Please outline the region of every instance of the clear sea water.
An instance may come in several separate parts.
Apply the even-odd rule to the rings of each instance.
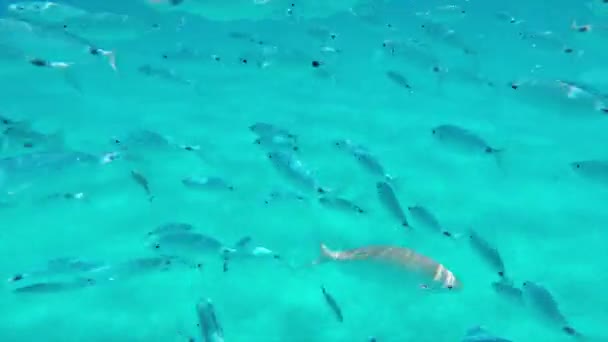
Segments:
[[[3,28],[0,35],[0,114],[46,135],[61,132],[63,143],[29,147],[5,131],[3,136],[0,274],[4,278],[45,268],[50,259],[75,258],[113,264],[157,255],[146,234],[165,222],[184,222],[230,246],[244,236],[280,255],[281,259],[254,257],[231,260],[225,273],[220,254],[188,254],[188,264],[143,272],[139,269],[123,271],[111,280],[96,277],[94,286],[23,293],[15,291],[17,282],[3,282],[0,291],[0,341],[189,341],[202,341],[195,308],[198,300],[212,298],[226,341],[304,342],[363,341],[462,341],[469,328],[481,325],[493,334],[514,341],[576,341],[532,309],[532,305],[502,296],[490,286],[498,277],[466,240],[472,228],[500,252],[509,276],[517,286],[531,280],[549,290],[569,324],[591,341],[608,341],[608,298],[606,291],[608,174],[592,179],[572,169],[571,162],[608,159],[608,116],[600,110],[608,92],[608,12],[581,1],[383,1],[321,3],[272,1],[263,5],[209,1],[208,16],[159,9],[142,1],[65,1],[60,4],[78,6],[89,13],[114,12],[142,21],[127,27],[82,20],[77,34],[116,54],[118,71],[114,72],[101,56],[87,55],[85,44],[64,44],[59,21],[43,27],[39,36]],[[408,247],[445,265],[463,282],[462,290],[427,291],[384,269],[331,262],[310,266],[319,255],[320,242],[340,251],[377,244]],[[274,168],[249,127],[256,122],[272,123],[298,136],[298,159],[331,191],[362,206],[364,214],[337,211],[321,206],[315,193],[305,193],[306,200],[282,199],[265,202],[271,190],[294,191],[294,185]],[[394,179],[392,184],[403,208],[421,204],[433,212],[443,226],[461,237],[453,240],[415,226],[408,232],[385,211],[376,193],[377,177],[364,170],[351,155],[335,147],[336,139],[348,139],[367,148]],[[7,159],[47,150],[84,152],[98,157],[119,150],[122,157],[110,163],[58,167],[35,164],[10,169]],[[466,128],[500,151],[500,157],[458,150],[435,139],[432,129],[445,123]],[[594,91],[592,104],[551,89],[512,90],[512,82],[553,82],[565,80]],[[233,191],[188,189],[181,181],[188,176],[220,177],[235,187]],[[429,20],[442,25],[461,40],[430,35],[421,26]],[[432,52],[437,60],[420,59],[400,50],[405,41]],[[344,321],[339,323],[320,292],[324,285],[342,309]],[[168,144],[133,140],[132,134],[145,129],[167,138]],[[27,62],[33,58],[75,63],[65,70],[39,67]],[[131,174],[132,169],[145,176],[154,198],[151,202]],[[32,282],[72,281],[74,276],[45,274]],[[521,32],[553,31],[551,38],[522,39]],[[588,34],[569,29],[573,20],[595,26]],[[441,5],[459,5],[465,15],[444,15]],[[406,77],[409,89],[385,75],[390,70]],[[164,72],[161,76],[146,75],[139,69],[146,64]],[[68,199],[49,195],[81,192],[84,199]],[[499,19],[497,12],[507,12],[522,23]],[[7,0],[1,0],[2,17],[10,17]],[[262,15],[258,6],[277,6]],[[441,65],[447,72],[434,72],[431,67]],[[466,43],[469,54],[453,44]]]

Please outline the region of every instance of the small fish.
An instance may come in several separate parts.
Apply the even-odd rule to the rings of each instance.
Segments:
[[[133,170],[131,170],[131,176],[134,181],[143,188],[148,197],[149,201],[151,201],[154,199],[154,195],[151,192],[149,185],[149,183],[145,176],[137,171]]]
[[[406,228],[410,228],[407,218],[395,193],[392,187],[389,183],[385,182],[377,182],[376,187],[378,198],[383,207],[388,211],[388,213],[398,220],[402,226]]]
[[[254,133],[260,137],[274,137],[278,136],[282,137],[287,140],[287,139],[291,139],[294,143],[297,142],[297,136],[284,129],[272,124],[263,122],[257,122],[249,126],[249,130]]]
[[[445,236],[449,237],[453,237],[452,233],[444,229],[433,214],[424,207],[420,206],[412,206],[408,208],[410,215],[414,222],[434,232],[440,233]]]
[[[232,185],[222,178],[213,176],[205,177],[196,177],[192,176],[192,177],[185,178],[182,180],[182,184],[187,187],[195,190],[216,191],[220,190],[221,191],[227,190],[229,191],[233,191],[236,189]]]
[[[479,326],[475,327],[471,328],[467,331],[465,336],[462,340],[462,342],[513,342],[507,339],[496,336]]]
[[[388,70],[385,74],[388,78],[390,80],[397,85],[408,90],[411,94],[413,91],[413,89],[409,82],[405,76],[398,72],[393,70]]]
[[[525,281],[523,284],[523,292],[525,301],[533,310],[548,322],[555,325],[568,335],[578,337],[582,337],[580,333],[571,326],[560,310],[558,304],[551,293],[546,288],[531,281]]]
[[[355,213],[362,214],[367,212],[359,206],[349,200],[342,198],[331,196],[321,196],[319,199],[319,203],[328,208],[349,213]]]
[[[269,151],[281,150],[296,152],[300,150],[295,140],[284,135],[274,135],[272,136],[262,136],[253,141],[254,143]]]
[[[448,22],[461,20],[466,18],[466,10],[460,6],[456,5],[443,5],[441,6],[437,6],[430,10],[423,12],[416,12],[415,15],[422,18],[435,20],[439,22]]]
[[[608,160],[583,160],[570,163],[571,168],[580,176],[586,179],[598,182],[604,184],[608,184]]]
[[[471,154],[492,155],[497,156],[502,150],[491,147],[485,140],[466,128],[449,124],[445,124],[434,127],[432,131],[433,136],[440,142],[461,152]]]
[[[422,30],[431,38],[436,41],[448,47],[459,50],[468,55],[474,55],[476,54],[474,50],[470,48],[468,44],[452,29],[441,23],[436,22],[428,20],[421,25]]]
[[[192,87],[197,94],[202,94],[202,91],[198,82],[183,77],[173,70],[157,66],[153,66],[149,64],[145,64],[140,66],[137,70],[142,74],[150,77],[159,79],[180,85],[188,86]]]
[[[310,192],[315,192],[321,194],[327,193],[327,190],[322,187],[312,173],[294,154],[281,151],[268,152],[267,157],[278,172],[282,176],[300,189]]]
[[[80,258],[68,257],[50,259],[43,267],[25,272],[18,273],[9,278],[8,282],[13,283],[30,280],[35,281],[38,279],[46,279],[54,277],[66,277],[83,276],[88,273],[101,269],[107,266],[105,263],[95,261],[85,260]]]
[[[337,303],[336,301],[331,294],[329,294],[324,286],[321,286],[321,290],[326,303],[329,306],[339,322],[343,322],[344,320],[341,308],[340,307]]]
[[[469,239],[471,246],[493,270],[497,273],[499,277],[506,278],[505,268],[504,263],[501,256],[496,248],[492,246],[478,234],[475,231],[471,230],[469,232]]]
[[[185,232],[190,231],[194,229],[193,225],[187,223],[175,222],[168,222],[170,223],[165,223],[158,226],[153,230],[147,233],[150,236],[156,236],[173,233],[180,232]]]
[[[523,20],[518,19],[512,15],[507,12],[502,11],[496,13],[495,16],[498,20],[511,24],[516,25],[523,23]]]
[[[361,166],[366,170],[372,174],[383,178],[388,180],[392,180],[392,176],[388,174],[383,166],[377,158],[366,148],[360,145],[354,143],[348,139],[340,139],[334,141],[334,144],[338,149],[343,150],[352,155]]]
[[[317,264],[329,260],[343,262],[355,262],[370,261],[382,264],[397,266],[400,270],[415,274],[422,276],[425,281],[420,287],[424,289],[458,289],[462,287],[461,283],[454,275],[454,274],[443,265],[433,260],[410,249],[406,248],[390,246],[371,246],[342,251],[335,251],[330,249],[325,245],[321,243],[321,257],[314,263]]]
[[[17,294],[27,294],[56,293],[74,290],[95,285],[95,280],[86,278],[88,279],[76,279],[75,281],[53,282],[44,282],[36,283],[15,288],[13,292]]]
[[[224,333],[216,314],[215,309],[210,299],[198,301],[196,309],[201,335],[204,342],[224,342]]]
[[[264,200],[264,204],[270,204],[279,201],[283,202],[290,201],[296,201],[301,202],[306,200],[307,198],[296,192],[291,191],[275,190],[271,190]]]

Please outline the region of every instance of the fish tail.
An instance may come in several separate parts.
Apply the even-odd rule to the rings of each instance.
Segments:
[[[111,50],[109,51],[104,51],[103,56],[107,58],[110,66],[115,72],[118,71],[116,61],[116,55],[115,51]]]
[[[331,260],[336,258],[338,253],[334,251],[333,251],[329,248],[323,243],[321,243],[320,246],[320,254],[318,258],[312,262],[312,265],[316,265],[322,263],[326,261]]]

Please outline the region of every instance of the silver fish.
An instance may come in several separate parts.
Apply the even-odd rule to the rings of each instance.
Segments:
[[[46,148],[55,148],[62,147],[64,143],[63,133],[59,132],[51,134],[47,134],[39,132],[33,129],[28,125],[18,125],[12,124],[2,131],[2,138],[4,141],[4,147],[11,149],[16,146],[26,148],[37,148],[41,147]]]
[[[306,200],[307,198],[296,192],[290,191],[275,190],[271,190],[264,200],[265,204],[270,204],[279,201],[283,202],[290,201],[296,201],[301,202]]]
[[[105,263],[94,261],[85,260],[80,258],[64,257],[61,258],[51,259],[44,266],[34,270],[18,273],[12,276],[8,281],[12,283],[27,281],[36,281],[47,280],[50,278],[59,278],[80,276],[84,277],[86,273],[92,272],[96,270],[101,269],[107,266]]]
[[[319,203],[326,207],[334,210],[341,211],[349,213],[355,213],[362,214],[367,212],[356,204],[349,200],[342,198],[330,196],[323,196],[319,198]]]
[[[97,283],[92,279],[86,278],[82,278],[71,281],[56,281],[44,282],[36,283],[15,288],[13,292],[17,294],[41,294],[56,293],[75,290],[95,285]]]
[[[504,263],[497,249],[494,247],[473,230],[469,230],[469,239],[471,246],[482,258],[501,278],[505,278],[506,276]]]
[[[466,43],[464,41],[456,32],[456,31],[440,23],[431,21],[425,21],[421,26],[422,30],[431,38],[440,43],[448,47],[456,49],[461,51],[468,55],[474,55],[475,51]]]
[[[295,152],[299,150],[296,140],[288,137],[284,135],[269,135],[267,136],[262,136],[253,141],[254,143],[265,149],[269,151],[280,150]]]
[[[293,154],[281,151],[268,152],[267,156],[274,167],[283,177],[297,187],[304,191],[321,193],[322,194],[328,191],[322,187],[309,169]]]
[[[548,322],[556,326],[568,335],[581,337],[580,333],[571,327],[569,323],[559,308],[558,304],[551,293],[547,289],[542,286],[530,281],[525,281],[523,284],[523,290],[525,302],[538,314]]]
[[[464,153],[475,154],[486,154],[495,155],[502,151],[501,150],[491,147],[485,140],[469,130],[459,126],[448,124],[436,126],[432,129],[432,133],[435,138],[442,143],[448,146]]]
[[[402,226],[406,228],[410,228],[407,218],[395,193],[392,187],[389,183],[385,182],[377,182],[376,187],[378,198],[383,207],[387,210],[389,214],[398,220]]]
[[[586,160],[582,161],[577,161],[570,164],[571,168],[580,176],[590,180],[600,182],[598,183],[608,184],[608,160]]]
[[[295,135],[284,129],[272,124],[263,122],[257,122],[249,126],[249,130],[251,131],[260,137],[271,137],[280,136],[285,138],[283,139],[292,139],[295,143],[297,138]]]
[[[182,180],[182,184],[187,187],[194,190],[217,191],[219,190],[226,191],[224,190],[233,191],[234,187],[225,180],[223,178],[211,176],[207,177],[196,177],[192,176]]]
[[[376,157],[366,148],[358,144],[353,143],[350,139],[340,139],[334,141],[334,144],[338,149],[343,150],[352,155],[361,166],[365,169],[372,174],[376,176],[382,177],[390,181],[392,178],[386,171],[384,167]]]
[[[411,217],[415,223],[414,224],[415,226],[418,225],[422,226],[434,232],[442,234],[449,237],[453,236],[453,234],[443,228],[435,216],[428,210],[424,207],[420,206],[411,206],[407,208]]]
[[[111,139],[111,144],[119,146],[121,149],[148,148],[153,149],[170,147],[171,143],[168,138],[156,132],[145,129],[130,132],[124,136],[116,136]]]
[[[200,329],[200,332],[204,342],[224,342],[224,333],[220,323],[215,312],[215,309],[210,299],[206,299],[198,302],[196,306],[196,310]]]
[[[507,339],[496,336],[479,326],[475,327],[471,328],[467,331],[465,336],[462,340],[462,342],[513,342]]]

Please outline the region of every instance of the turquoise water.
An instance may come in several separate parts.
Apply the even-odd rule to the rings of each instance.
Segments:
[[[561,329],[571,325],[588,341],[607,341],[608,297],[605,293],[606,234],[608,187],[607,139],[608,77],[608,11],[601,2],[561,1],[548,5],[544,2],[421,1],[306,3],[274,1],[258,5],[187,1],[170,11],[158,3],[109,1],[61,2],[63,12],[13,13],[3,1],[0,31],[0,113],[4,119],[1,169],[0,275],[6,279],[0,291],[0,341],[202,341],[196,307],[200,300],[211,299],[226,341],[372,341],[462,341],[469,329],[479,324],[496,336],[515,341],[579,341]],[[315,265],[321,243],[339,251],[383,244],[409,248],[446,266],[462,283],[462,289],[422,289],[433,277],[414,278],[411,270],[388,268],[380,262],[326,262]],[[504,260],[507,283],[520,290],[527,281],[547,288],[565,320],[547,318],[547,311],[538,312],[534,293],[515,298],[496,291],[497,271],[470,242],[471,228]],[[168,249],[162,234],[148,235],[158,226],[172,222],[192,224],[191,237],[210,236],[234,252],[224,263],[220,247],[183,239]],[[377,181],[390,184],[411,228],[406,228],[387,209],[376,188]],[[427,228],[407,209],[416,205],[425,207],[440,222],[440,232]],[[294,135],[280,134],[257,136],[250,127],[257,123],[269,123]],[[318,198],[345,198],[362,209],[326,207]],[[96,263],[93,269],[58,272],[68,259]],[[339,306],[345,319],[339,323],[320,290],[323,285]],[[91,46],[116,53],[116,72],[108,64],[108,57],[86,53]],[[295,157],[296,176],[289,177],[277,155]],[[71,63],[66,69],[32,65],[33,58]],[[346,139],[366,149],[339,149],[335,143]],[[578,25],[593,24],[591,32],[577,32],[569,27],[575,18]],[[373,172],[364,166],[366,159],[382,164],[384,172]],[[194,176],[202,185],[187,187],[182,180]],[[157,258],[163,265],[143,265],[142,258]],[[147,179],[149,196],[132,171]],[[247,235],[252,241],[241,249],[235,243]],[[271,255],[253,255],[256,246],[264,247]],[[126,17],[97,16],[109,11]],[[579,170],[570,163],[588,161]],[[117,160],[103,162],[114,151]],[[222,180],[204,184],[205,177]],[[443,5],[459,5],[455,12]],[[254,141],[266,138],[264,147]],[[461,129],[437,129],[444,125]]]

